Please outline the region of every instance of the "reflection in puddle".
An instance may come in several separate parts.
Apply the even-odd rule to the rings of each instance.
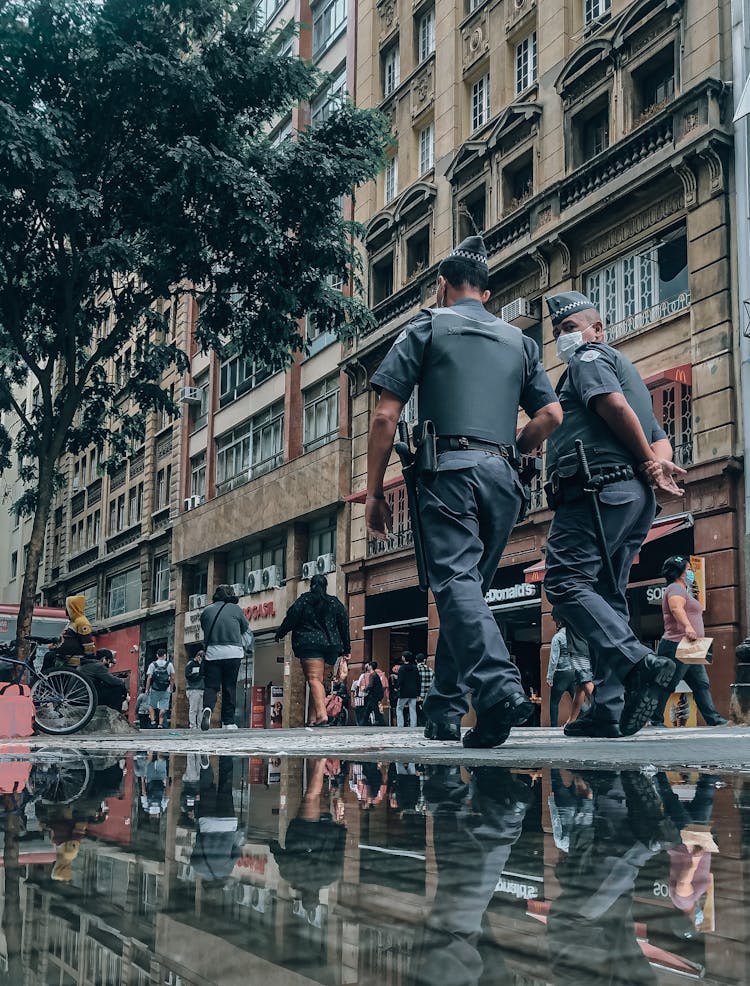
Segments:
[[[747,983],[743,941],[746,916],[738,874],[745,854],[746,778],[737,775],[678,773],[532,771],[393,763],[351,763],[337,759],[262,759],[143,753],[124,759],[79,753],[0,761],[0,796],[3,878],[0,971],[13,986],[266,984],[386,984],[392,986],[488,986],[492,984],[666,984],[687,978]]]

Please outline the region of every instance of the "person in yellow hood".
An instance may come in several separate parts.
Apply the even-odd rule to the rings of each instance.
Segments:
[[[49,650],[56,660],[65,660],[68,664],[76,666],[80,664],[82,658],[94,659],[95,647],[91,626],[85,615],[85,595],[74,595],[66,597],[66,608],[70,621],[63,633],[60,643],[55,646],[50,646]]]

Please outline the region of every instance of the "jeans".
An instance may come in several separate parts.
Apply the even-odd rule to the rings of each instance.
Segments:
[[[404,709],[408,704],[409,710],[409,724],[412,728],[416,726],[416,710],[417,698],[399,698],[397,701],[397,708],[396,712],[397,726],[401,728],[405,727],[404,716]]]
[[[221,690],[222,701],[221,714],[222,724],[226,725],[234,723],[236,702],[236,686],[241,662],[241,658],[234,659],[206,661],[203,697],[203,705],[213,711],[215,706],[219,690]]]
[[[570,696],[572,700],[575,696],[576,673],[572,670],[570,671],[556,671],[553,677],[553,681],[550,687],[549,707],[550,719],[550,726],[554,728],[558,726],[559,706],[562,696],[567,692]]]
[[[682,664],[676,657],[678,642],[662,638],[659,643],[657,650],[658,655],[668,657],[676,661],[683,671],[682,678],[690,688],[699,711],[708,724],[712,724],[720,714],[714,704],[710,689],[710,683],[704,664]],[[662,724],[663,706],[662,707],[662,716],[657,715],[653,717],[652,722]],[[664,705],[670,696],[665,694],[664,699]]]
[[[202,689],[187,689],[187,696],[189,708],[188,723],[189,728],[194,729],[199,728],[204,704],[204,693]]]

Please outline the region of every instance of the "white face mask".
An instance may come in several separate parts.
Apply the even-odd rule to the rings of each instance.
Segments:
[[[561,333],[558,337],[556,343],[556,348],[557,354],[562,361],[567,364],[570,360],[575,352],[584,344],[583,335],[581,331],[566,333]]]
[[[156,664],[161,667],[163,667],[167,664],[166,658],[160,658],[156,660]]]

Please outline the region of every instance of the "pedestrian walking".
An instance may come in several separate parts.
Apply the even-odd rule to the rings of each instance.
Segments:
[[[383,479],[402,408],[419,382],[418,505],[410,503],[413,525],[424,551],[427,575],[440,618],[434,681],[425,703],[426,735],[429,739],[460,740],[460,723],[472,700],[478,725],[463,738],[465,747],[493,747],[507,740],[511,726],[521,724],[533,713],[533,706],[523,692],[518,671],[511,663],[501,631],[485,599],[510,533],[522,510],[523,492],[516,468],[517,455],[537,449],[561,421],[560,405],[540,361],[536,343],[483,307],[489,299],[487,253],[481,236],[472,236],[462,242],[438,267],[437,308],[423,311],[403,329],[371,380],[380,395],[369,433],[366,526],[374,538],[385,539],[392,526],[391,512],[383,492]],[[531,419],[516,436],[519,404]]]
[[[572,702],[575,696],[575,676],[569,659],[566,628],[562,624],[557,623],[557,629],[551,641],[547,676],[546,680],[550,689],[549,700],[549,711],[550,725],[554,728],[558,726],[560,700],[564,694],[569,693]]]
[[[382,726],[386,725],[380,705],[384,698],[384,687],[375,662],[370,662],[366,667],[366,676],[364,696],[365,700],[362,714],[364,723],[369,725],[372,717],[375,725]]]
[[[168,661],[165,649],[161,648],[157,651],[155,660],[149,665],[147,672],[146,689],[149,695],[149,715],[151,728],[163,728],[166,714],[169,709],[172,692],[174,688],[175,676],[175,670],[172,662]]]
[[[664,623],[664,632],[657,649],[657,654],[672,659],[677,659],[677,647],[683,639],[692,641],[705,636],[703,610],[701,605],[693,594],[695,575],[688,556],[676,555],[666,559],[662,567],[662,574],[668,583],[661,601]],[[716,709],[711,693],[707,671],[703,664],[684,664],[678,661],[678,666],[682,679],[691,689],[697,706],[707,725],[712,726],[726,725],[727,721]],[[656,725],[663,724],[663,710],[670,693],[665,691],[652,721]]]
[[[655,488],[669,495],[681,495],[674,478],[685,472],[672,461],[672,446],[654,416],[651,397],[635,367],[622,353],[606,344],[602,317],[588,298],[576,291],[547,297],[558,355],[568,366],[557,386],[563,410],[563,424],[550,438],[547,449],[547,499],[555,514],[547,539],[545,588],[556,618],[584,638],[590,649],[595,676],[593,704],[588,713],[565,726],[565,736],[604,736],[633,735],[650,719],[664,690],[678,678],[675,661],[653,654],[631,631],[625,594],[630,568],[653,522],[656,508]]]
[[[365,665],[364,669],[352,686],[352,706],[354,710],[356,723],[359,727],[366,724],[364,711],[365,705],[365,694],[367,687],[367,680],[369,673],[368,669],[369,665]]]
[[[204,707],[204,669],[203,665],[204,651],[200,649],[187,663],[185,670],[186,688],[188,703],[188,726],[192,729],[200,728],[202,715]]]
[[[423,653],[418,653],[416,658],[418,671],[420,679],[420,695],[417,704],[417,725],[424,726],[426,721],[424,710],[424,704],[433,682],[434,678],[434,672],[427,662],[427,656]]]
[[[201,616],[201,624],[204,636],[204,683],[203,700],[204,706],[199,726],[204,731],[210,729],[210,720],[220,691],[222,729],[234,730],[238,729],[235,719],[237,678],[246,646],[252,647],[252,638],[248,621],[231,586],[222,584],[215,589],[212,603],[203,609]]]
[[[328,594],[326,576],[317,573],[310,581],[310,589],[293,602],[274,637],[278,642],[291,631],[293,652],[300,661],[309,690],[311,707],[307,725],[315,727],[328,725],[324,679],[326,666],[334,667],[341,655],[349,656],[351,650],[348,613],[345,607],[335,595]]]
[[[151,728],[151,722],[149,714],[149,692],[144,688],[139,694],[136,700],[135,711],[138,722],[141,729],[146,729]]]
[[[567,634],[568,657],[575,677],[575,694],[571,711],[568,722],[572,722],[576,720],[581,712],[585,703],[590,703],[594,691],[593,674],[588,646],[585,640],[573,630],[568,627]]]
[[[409,726],[413,728],[416,726],[416,714],[417,700],[420,694],[420,679],[415,657],[412,652],[407,651],[403,653],[402,663],[399,668],[397,678],[399,693],[397,704],[397,725],[400,729],[405,727],[404,709],[408,707],[409,715]]]

